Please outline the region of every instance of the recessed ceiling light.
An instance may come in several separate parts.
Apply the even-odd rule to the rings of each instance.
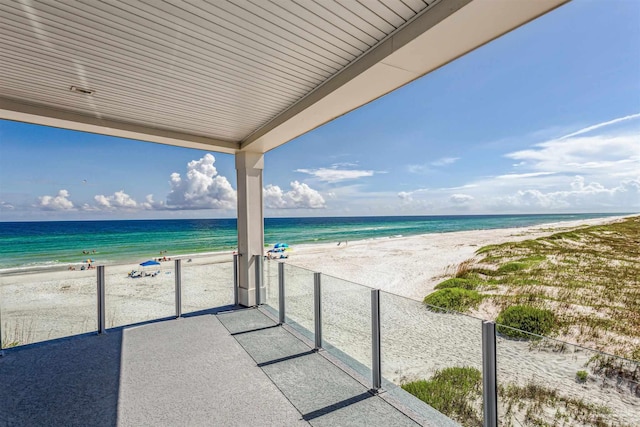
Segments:
[[[70,91],[79,93],[87,95],[93,95],[95,92],[95,90],[88,89],[82,88],[75,86],[71,86],[70,89]]]

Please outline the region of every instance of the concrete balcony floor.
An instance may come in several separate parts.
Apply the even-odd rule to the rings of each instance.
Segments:
[[[154,322],[109,330],[105,335],[89,334],[6,350],[0,362],[0,426],[181,426],[329,426],[370,425],[389,426],[450,425],[451,421],[434,411],[433,423],[394,402],[386,393],[372,395],[362,380],[331,360],[324,352],[314,352],[306,341],[287,327],[281,327],[263,310],[228,307],[182,318]]]

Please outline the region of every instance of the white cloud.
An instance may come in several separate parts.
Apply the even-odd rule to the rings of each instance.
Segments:
[[[96,212],[101,210],[101,209],[94,205],[90,205],[86,203],[84,203],[81,207],[80,209],[83,211],[88,212]]]
[[[640,169],[640,132],[615,135],[602,135],[578,137],[553,140],[538,144],[531,148],[506,154],[506,157],[522,161],[519,166],[538,171],[548,173],[584,173],[585,169],[591,170],[595,173],[606,173],[616,171],[636,171]]]
[[[611,161],[631,160],[637,162],[640,158],[640,129],[639,125],[640,113],[638,113],[596,124],[565,135],[536,144],[532,148],[506,154],[506,157],[523,161],[516,163],[518,167],[527,166],[540,170],[544,170],[546,165],[554,166],[545,170],[567,172],[566,167],[578,167],[585,165],[592,167],[600,165],[609,167]],[[616,127],[619,123],[624,123],[625,127]],[[603,130],[596,134],[595,130]],[[587,132],[593,134],[588,136]],[[605,131],[609,127],[613,128]]]
[[[413,215],[419,215],[432,213],[445,204],[440,195],[437,195],[432,189],[426,188],[421,188],[411,191],[404,191],[396,193],[396,197],[400,199],[400,206],[396,203],[388,203],[380,208],[390,210],[389,214],[397,214],[399,213]],[[384,193],[381,193],[381,202],[383,201]],[[396,210],[400,207],[400,211]]]
[[[37,206],[45,210],[58,211],[74,210],[75,209],[73,204],[68,198],[70,195],[68,191],[64,189],[61,189],[56,196],[50,196],[46,195],[38,198],[39,201]]]
[[[120,190],[109,196],[101,195],[94,195],[95,205],[90,205],[86,203],[82,205],[81,210],[88,212],[125,210],[126,211],[153,210],[163,210],[167,208],[162,201],[158,202],[153,200],[153,195],[147,195],[144,202],[138,202],[122,190]]]
[[[622,181],[617,186],[607,187],[597,182],[586,182],[583,176],[576,176],[569,184],[569,188],[561,190],[544,192],[537,189],[518,190],[515,194],[509,196],[496,198],[497,203],[519,208],[543,208],[549,210],[584,209],[614,208],[627,209],[636,209],[640,207],[640,178]]]
[[[372,170],[339,169],[335,164],[334,167],[329,168],[309,169],[297,169],[294,171],[298,172],[308,174],[313,176],[321,181],[332,183],[348,180],[358,179],[359,178],[373,176],[375,172]]]
[[[570,177],[553,175],[520,180],[497,180],[493,178],[479,183],[479,185],[465,189],[463,193],[450,189],[442,189],[407,191],[396,193],[400,206],[405,213],[418,214],[452,213],[463,209],[481,213],[497,212],[495,213],[518,212],[526,213],[547,212],[640,212],[640,174],[631,179],[626,179],[612,185],[606,185],[598,181],[588,179],[583,176]],[[553,178],[554,183],[543,181],[536,186],[536,179],[548,180]],[[524,180],[527,187],[518,187]],[[498,183],[506,184],[499,187]],[[560,184],[559,179],[563,180]]]
[[[479,191],[473,195],[479,200],[493,201],[502,206],[543,210],[615,210],[624,211],[637,208],[640,202],[640,195],[637,190],[640,174],[640,129],[637,124],[640,114],[634,114],[593,125],[557,138],[533,145],[529,148],[509,153],[504,156],[520,161],[514,165],[520,173],[509,173],[476,181]],[[620,128],[621,122],[626,127]]]
[[[494,177],[497,179],[518,179],[536,177],[541,176],[552,175],[556,173],[554,172],[532,172],[534,173],[513,174],[509,174],[501,175]]]
[[[432,166],[436,166],[436,167],[449,165],[455,163],[458,159],[459,161],[459,157],[444,157],[430,163]]]
[[[331,168],[348,167],[356,167],[358,166],[358,162],[338,162],[340,163],[335,163],[331,165]]]
[[[98,209],[105,210],[125,209],[129,209],[133,210],[139,208],[139,206],[137,202],[122,190],[115,192],[112,196],[98,195],[94,196],[94,200],[96,201]]]
[[[16,208],[11,204],[9,203],[4,201],[0,201],[0,210],[13,210]]]
[[[397,194],[399,198],[403,201],[405,201],[409,202],[413,200],[413,193],[411,192],[406,192],[402,191],[404,192],[400,192]]]
[[[396,197],[401,200],[399,206],[397,201],[383,205],[378,209],[386,209],[389,214],[396,214],[400,213],[404,214],[419,215],[428,213],[432,213],[438,203],[429,189],[419,189],[412,191],[404,191],[396,193]],[[381,193],[379,203],[384,202],[384,193]]]
[[[117,191],[110,195],[101,194],[94,196],[94,204],[83,203],[80,209],[86,212],[111,211],[172,210],[219,209],[235,209],[237,196],[235,191],[225,177],[219,175],[214,165],[215,159],[213,155],[207,154],[200,159],[191,161],[187,165],[187,171],[184,177],[177,173],[172,173],[170,179],[171,190],[167,197],[167,202],[153,200],[154,196],[150,194],[145,197],[144,201],[137,201],[123,190]],[[295,209],[299,208],[312,209],[326,208],[326,202],[321,194],[304,183],[292,181],[290,191],[284,191],[277,186],[269,185],[264,189],[265,207],[279,209]],[[45,209],[54,210],[75,209],[73,204],[67,198],[70,194],[65,190],[61,190],[57,197],[47,196],[41,197],[39,206]],[[335,193],[330,195],[335,198]]]
[[[479,156],[478,161],[484,163],[479,171],[490,171],[490,176],[473,175],[475,168],[471,167],[455,175],[456,183],[450,183],[444,179],[413,180],[412,187],[399,182],[394,192],[371,191],[368,187],[354,187],[350,193],[336,191],[338,198],[330,206],[350,206],[353,211],[363,215],[366,207],[379,215],[392,207],[397,213],[415,215],[456,213],[464,210],[476,213],[504,213],[511,212],[532,213],[555,212],[627,212],[640,211],[640,115],[632,115],[589,126],[574,133],[575,127],[568,131],[548,130],[534,134],[536,140],[522,146],[525,139],[515,136],[509,140],[518,148],[507,148],[505,159],[493,159]],[[459,161],[454,156],[410,166],[409,170],[414,173],[448,171],[458,166]],[[433,184],[430,189],[420,187]]]
[[[636,113],[638,114],[634,114],[611,120],[587,127],[558,138],[560,140],[565,139],[590,132],[598,129],[630,120],[637,119],[635,118],[640,118],[640,113]]]
[[[432,170],[428,165],[417,165],[413,164],[415,165],[408,165],[407,168],[408,172],[416,174],[423,174],[428,172]]]
[[[263,189],[264,203],[266,208],[277,209],[290,209],[305,208],[316,209],[325,208],[325,200],[319,192],[311,188],[306,184],[295,181],[290,183],[292,190],[285,192],[278,186],[272,185],[268,185]]]
[[[86,204],[81,208],[86,211],[105,210],[166,210],[183,209],[187,210],[198,209],[236,209],[236,193],[226,178],[219,175],[214,165],[215,159],[213,155],[207,154],[200,159],[191,161],[187,165],[187,172],[184,178],[178,173],[172,173],[169,181],[171,189],[167,197],[167,202],[161,201],[155,201],[152,194],[147,195],[144,201],[138,202],[122,190],[115,192],[112,196],[96,195],[94,199],[97,205],[91,206]]]
[[[460,186],[446,188],[442,188],[438,190],[442,191],[461,190],[470,189],[478,187],[478,184],[473,183],[471,184],[467,184]]]
[[[154,195],[150,194],[145,197],[145,202],[141,202],[140,205],[143,208],[149,210],[158,210],[165,209],[166,207],[163,201],[154,201],[153,196]]]
[[[431,190],[428,188],[420,188],[415,190],[409,191],[404,191],[397,193],[397,196],[402,200],[408,202],[414,201],[415,197],[413,196],[418,196],[419,198],[421,194],[425,194],[430,192]]]
[[[192,161],[187,164],[187,172],[184,178],[178,173],[172,173],[170,179],[171,190],[167,197],[167,206],[171,208],[190,209],[236,209],[237,192],[232,188],[226,177],[219,175],[214,165],[215,157],[209,153],[200,159]]]
[[[465,205],[476,199],[474,197],[466,194],[452,194],[449,198],[450,202],[456,205]]]
[[[444,157],[425,164],[415,164],[407,166],[407,170],[411,173],[419,174],[423,174],[431,172],[437,168],[453,164],[461,158],[458,157]]]

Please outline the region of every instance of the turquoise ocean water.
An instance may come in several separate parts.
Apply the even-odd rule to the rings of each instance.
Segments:
[[[0,222],[0,273],[12,273],[34,269],[59,268],[91,258],[97,264],[135,262],[159,256],[160,251],[167,251],[167,256],[233,250],[237,247],[236,219],[185,219],[179,220],[68,221],[62,222]],[[620,214],[558,214],[554,215],[490,215],[456,216],[286,218],[265,218],[265,245],[284,241],[290,245],[309,243],[332,242],[480,229],[489,229],[528,226],[555,222],[604,217]],[[89,250],[89,256],[82,253]]]

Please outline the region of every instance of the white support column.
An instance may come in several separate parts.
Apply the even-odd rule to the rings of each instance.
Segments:
[[[256,294],[255,255],[263,257],[264,234],[263,195],[262,196],[264,159],[263,154],[250,152],[240,152],[235,155],[237,176],[237,213],[238,235],[238,254],[239,304],[247,307],[256,306]]]

